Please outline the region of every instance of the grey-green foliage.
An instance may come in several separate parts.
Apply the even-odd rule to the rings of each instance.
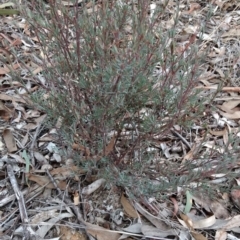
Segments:
[[[197,49],[190,47],[186,49],[188,55],[183,61],[183,54],[177,54],[175,50],[177,46],[175,40],[177,25],[177,17],[175,20],[176,24],[169,30],[162,29],[160,18],[164,12],[163,5],[156,10],[155,15],[150,19],[148,13],[146,1],[138,1],[139,5],[137,10],[131,5],[126,4],[122,6],[109,4],[89,14],[84,7],[75,6],[68,8],[56,3],[47,8],[43,1],[32,2],[32,10],[22,9],[40,41],[42,50],[45,56],[45,69],[43,73],[47,81],[47,88],[48,100],[38,97],[38,102],[45,110],[54,123],[60,116],[63,120],[62,130],[67,141],[73,142],[74,134],[78,133],[78,141],[90,150],[93,156],[99,155],[109,141],[109,133],[114,130],[118,134],[116,141],[120,138],[125,145],[124,150],[130,159],[135,149],[142,148],[141,152],[144,164],[144,148],[148,145],[155,134],[163,135],[167,133],[175,123],[185,124],[192,119],[185,118],[193,109],[197,110],[200,104],[193,91],[198,75]],[[127,140],[123,139],[120,134],[126,124],[132,124],[132,138]],[[125,153],[116,154],[113,150],[111,155],[105,157],[113,160],[120,159]],[[153,77],[153,73],[157,62],[160,66],[160,71]]]

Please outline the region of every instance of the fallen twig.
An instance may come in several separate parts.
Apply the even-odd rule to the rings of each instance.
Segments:
[[[28,226],[29,221],[26,209],[25,203],[22,192],[20,190],[16,179],[14,174],[12,166],[9,163],[7,166],[7,170],[9,178],[15,194],[18,201],[20,214],[21,219],[23,223],[23,233],[25,237],[26,240],[28,239],[32,239],[31,235],[36,235],[35,233],[30,226]]]
[[[189,142],[180,134],[176,131],[172,129],[171,128],[171,132],[176,136],[181,139],[182,142],[190,149],[191,149],[191,146]]]

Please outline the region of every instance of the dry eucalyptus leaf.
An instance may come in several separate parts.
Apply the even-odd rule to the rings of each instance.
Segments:
[[[50,172],[52,176],[56,175],[60,176],[64,178],[73,178],[73,176],[76,180],[76,177],[85,173],[86,173],[86,170],[76,166],[61,166],[63,167],[55,168],[51,171]]]
[[[177,218],[178,220],[182,225],[183,226],[186,228],[188,228],[190,230],[194,229],[193,228],[193,223],[191,219],[192,218],[190,218],[186,215],[182,213],[180,213],[181,220],[180,218]]]
[[[128,216],[129,215],[130,217],[137,218],[138,218],[138,214],[137,212],[126,197],[123,194],[121,197],[121,201],[120,199],[122,205],[124,209]]]
[[[196,240],[208,240],[208,238],[207,238],[202,234],[195,231],[191,232],[191,234],[194,238]]]
[[[48,164],[48,161],[46,159],[41,153],[34,151],[34,156],[38,163],[43,164]]]
[[[232,113],[228,113],[221,111],[220,110],[220,114],[224,117],[228,119],[234,119],[232,120],[236,119],[240,119],[240,111],[235,111]]]
[[[83,188],[82,190],[82,194],[87,195],[89,195],[98,189],[102,184],[106,182],[106,180],[102,178],[100,179],[99,179],[89,185],[88,186]]]
[[[53,209],[46,211],[42,211],[39,213],[33,216],[30,221],[30,224],[40,224],[38,223],[43,222],[49,219],[49,218],[56,217],[58,217],[56,216],[60,213],[57,213],[57,209]]]
[[[26,143],[27,145],[29,133],[27,132],[23,138],[21,142],[22,147],[25,147]]]
[[[56,223],[61,221],[62,219],[67,218],[67,219],[73,217],[73,214],[69,213],[59,213],[58,215],[53,217],[48,221],[47,221],[45,225],[42,225],[42,226],[38,228],[37,232],[36,232],[38,236],[42,237],[40,238],[45,238],[45,236],[50,229],[54,226],[56,225]]]
[[[239,105],[240,104],[240,100],[228,100],[230,101],[225,101],[220,108],[224,111],[230,113],[232,113],[232,109],[233,109]]]
[[[211,130],[209,130],[210,134],[211,134],[215,136],[223,136],[225,131],[225,130],[218,131],[214,130],[209,129]]]
[[[240,215],[235,215],[237,216],[232,217],[227,223],[224,227],[225,230],[228,231],[234,228],[239,227],[240,227]]]
[[[99,226],[88,223],[86,223],[86,231],[98,240],[118,240],[120,238],[120,234],[114,231],[111,231],[104,228],[100,227]]]
[[[10,154],[8,155],[17,161],[17,162],[22,164],[26,164],[26,161],[20,156],[16,154]]]
[[[143,234],[147,237],[153,237],[151,238],[157,237],[166,238],[164,237],[171,236],[178,236],[179,232],[179,230],[175,229],[173,229],[173,228],[166,231],[162,231],[159,229],[153,226],[147,224],[143,224],[141,229]]]
[[[13,115],[11,111],[6,107],[4,105],[1,100],[0,103],[0,119],[1,117],[4,121],[8,121]]]
[[[215,224],[216,220],[215,215],[212,215],[212,216],[205,218],[201,220],[196,221],[192,220],[193,224],[193,228],[196,229],[202,229],[207,228]]]
[[[26,175],[28,178],[28,179],[37,183],[41,186],[52,189],[55,189],[55,186],[53,184],[47,176],[43,176],[30,174],[26,174]],[[58,188],[60,188],[62,190],[66,190],[67,185],[65,181],[56,181],[57,183]]]
[[[205,194],[201,193],[193,193],[193,200],[199,204],[209,212],[211,212],[212,211],[217,219],[221,219],[219,218],[225,219],[229,217],[229,213],[228,212],[221,203],[217,201],[213,201],[208,197]]]
[[[240,33],[239,28],[235,27],[231,29],[227,32],[222,35],[222,37],[236,36],[240,36]]]
[[[80,203],[79,198],[79,194],[76,190],[73,195],[73,199],[74,205],[79,205]]]
[[[68,226],[61,225],[59,226],[60,232],[60,237],[61,235],[60,239],[65,240],[63,239],[70,240],[87,240],[89,239],[84,232],[77,230],[79,229],[74,229]],[[56,240],[54,239],[48,239],[51,240]]]
[[[133,224],[127,227],[122,229],[122,230],[127,232],[134,233],[139,234],[137,233],[142,233],[141,227],[142,229],[142,223],[135,223],[137,224]]]
[[[72,147],[73,149],[74,150],[81,151],[86,154],[87,159],[90,155],[91,154],[89,149],[86,147],[78,143],[73,143]]]
[[[171,232],[172,227],[167,225],[166,222],[158,217],[155,216],[150,213],[145,209],[138,203],[137,204],[136,202],[135,207],[137,210],[138,211],[155,226],[161,231],[163,231],[167,232],[167,231]]]
[[[240,208],[240,190],[238,189],[232,189],[230,194],[233,202],[235,203],[238,208]]]
[[[13,135],[11,130],[9,129],[4,129],[3,133],[3,137],[7,148],[10,153],[13,152],[17,151],[17,146]]]
[[[224,230],[217,230],[215,234],[215,240],[223,240],[227,239],[227,232]]]
[[[19,97],[16,95],[15,97],[7,95],[8,94],[1,93],[0,95],[0,99],[5,101],[9,101],[16,102],[26,103],[26,102],[23,98]]]

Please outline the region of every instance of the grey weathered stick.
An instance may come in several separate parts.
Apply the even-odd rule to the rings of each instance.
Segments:
[[[180,134],[176,131],[172,129],[171,128],[171,132],[177,136],[177,137],[181,139],[184,144],[190,149],[191,149],[191,146],[189,142]]]
[[[35,233],[34,232],[28,225],[29,222],[27,213],[25,203],[22,192],[20,190],[16,179],[14,174],[12,166],[9,163],[7,166],[7,170],[9,178],[15,194],[19,205],[20,216],[23,223],[23,227],[24,231],[25,239],[30,239],[30,235]]]
[[[43,188],[41,187],[36,186],[38,185],[35,185],[33,189],[30,188],[26,189],[23,191],[22,192],[23,195],[27,194],[31,189],[31,193],[28,195],[32,195],[31,197],[26,200],[26,204],[27,203],[31,201],[42,192]],[[12,217],[12,215],[14,215],[18,210],[16,207],[11,214],[10,216],[6,216],[1,219],[2,221],[0,227],[9,221]],[[10,200],[8,197],[9,202],[8,203],[11,201],[15,200],[16,197],[15,194],[13,200],[11,196]],[[36,188],[36,187],[39,187],[37,189]],[[4,221],[2,220],[7,219]],[[1,203],[0,205],[1,207]]]

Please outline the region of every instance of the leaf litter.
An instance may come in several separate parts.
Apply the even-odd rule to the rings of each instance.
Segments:
[[[59,238],[57,225],[74,239],[86,239],[90,235],[99,240],[108,239],[129,239],[145,237],[151,239],[166,238],[170,236],[182,236],[184,240],[192,236],[196,239],[226,239],[235,234],[240,233],[239,208],[240,197],[238,180],[225,178],[228,182],[219,185],[219,189],[203,196],[189,190],[189,186],[179,183],[177,192],[170,188],[168,192],[163,194],[167,196],[165,202],[155,196],[139,196],[139,199],[131,200],[129,190],[120,188],[115,184],[104,186],[105,180],[98,178],[95,170],[89,171],[74,165],[70,159],[62,159],[57,149],[62,147],[57,138],[56,129],[40,129],[46,114],[34,107],[29,94],[39,90],[38,80],[44,87],[45,82],[41,74],[44,69],[40,62],[44,54],[39,51],[38,40],[31,32],[29,23],[20,15],[15,15],[16,9],[11,11],[2,11],[0,30],[0,79],[1,87],[0,100],[1,134],[1,152],[0,167],[2,172],[0,181],[2,190],[0,197],[1,215],[0,236],[22,236],[24,231],[44,239]],[[240,64],[239,23],[240,3],[235,0],[220,1],[220,0],[206,2],[197,0],[190,3],[184,0],[180,4],[181,16],[182,14],[179,41],[183,41],[182,48],[179,48],[179,54],[184,46],[185,34],[195,34],[200,41],[200,50],[209,47],[210,51],[204,64],[198,87],[202,95],[207,97],[216,94],[214,99],[215,113],[206,109],[201,117],[195,121],[194,134],[176,125],[177,134],[169,135],[167,141],[156,137],[157,141],[161,140],[160,147],[163,154],[160,159],[161,167],[155,162],[148,168],[156,170],[144,172],[151,176],[150,183],[158,185],[160,181],[169,181],[158,174],[157,168],[164,167],[166,160],[170,162],[177,160],[188,161],[195,165],[194,170],[201,168],[201,164],[212,164],[205,176],[210,180],[207,184],[211,189],[211,182],[224,179],[225,175],[221,176],[214,174],[214,169],[218,167],[219,155],[232,150],[232,156],[238,156],[238,151],[233,152],[232,148],[239,136],[240,106],[240,79],[239,68]],[[204,34],[199,34],[198,22],[202,20],[209,6],[213,7],[213,15]],[[162,25],[169,29],[174,23],[175,1],[168,1],[168,10],[171,17],[162,20]],[[101,157],[105,157],[115,148],[122,148],[115,142],[114,133],[102,152]],[[212,153],[213,159],[200,159],[196,162],[195,157],[202,147],[205,152]],[[89,149],[76,142],[73,149],[83,152],[88,156],[92,154]],[[228,171],[239,172],[239,161],[227,167]],[[67,205],[59,194],[59,190],[71,195]],[[16,8],[12,1],[0,5],[0,9]],[[85,233],[74,238],[71,229],[79,229]],[[159,148],[152,146],[147,149],[156,155]],[[10,76],[11,71],[16,76],[21,76],[22,80],[14,79]],[[157,5],[152,0],[150,15]],[[227,189],[231,187],[230,193],[220,191],[220,187]],[[195,179],[192,185],[197,186],[203,185]],[[86,6],[90,14],[92,10],[90,2]],[[187,169],[178,172],[184,175],[189,173]],[[71,6],[68,1],[60,1],[66,6]],[[28,187],[21,179],[28,178]],[[80,203],[82,215],[76,208]],[[130,134],[126,128],[124,136]],[[103,2],[97,1],[96,8]],[[230,138],[236,139],[235,141],[230,142]],[[81,183],[82,176],[86,180]],[[20,221],[18,215],[22,216]]]

